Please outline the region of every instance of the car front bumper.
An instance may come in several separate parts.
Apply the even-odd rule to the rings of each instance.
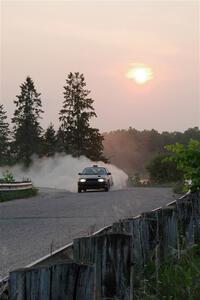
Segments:
[[[108,187],[108,185],[107,181],[101,182],[99,182],[95,180],[88,180],[85,182],[78,182],[78,188],[83,190],[90,189],[104,189]]]

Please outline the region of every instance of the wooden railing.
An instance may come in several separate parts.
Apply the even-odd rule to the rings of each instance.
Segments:
[[[46,264],[42,265],[42,259],[25,268],[11,272],[10,277],[10,300],[25,300],[27,295],[31,295],[37,291],[38,299],[47,300],[51,298],[49,293],[53,291],[54,299],[68,299],[69,295],[73,295],[73,299],[90,300],[110,299],[131,300],[134,298],[134,293],[138,282],[146,282],[146,272],[149,265],[155,268],[156,274],[160,266],[171,257],[174,261],[180,258],[182,251],[200,242],[200,195],[192,194],[188,194],[183,197],[176,200],[164,207],[160,207],[151,211],[143,213],[136,217],[121,220],[89,236],[76,239],[68,247],[60,249],[61,257],[58,257],[60,251],[54,252],[50,263],[50,257],[44,258]],[[155,286],[159,280],[156,276]],[[59,282],[58,278],[64,279]]]

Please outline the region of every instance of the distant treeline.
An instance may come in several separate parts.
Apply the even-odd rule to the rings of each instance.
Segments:
[[[159,153],[161,154],[166,152],[163,146],[170,144],[180,143],[186,146],[191,138],[200,142],[200,131],[198,127],[190,128],[184,132],[164,132],[160,133],[155,130],[149,130],[139,131],[131,127],[127,130],[118,130],[109,132],[104,134],[104,139],[103,143],[104,147],[104,154],[108,159],[109,161],[125,171],[131,176],[137,173],[146,176],[147,174],[147,170],[146,168],[149,164]]]

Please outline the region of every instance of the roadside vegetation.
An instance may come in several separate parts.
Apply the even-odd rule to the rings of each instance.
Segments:
[[[147,168],[149,174],[147,178],[141,178],[137,172],[133,177],[130,177],[129,181],[130,185],[138,187],[172,187],[174,192],[178,194],[184,193],[190,190],[192,192],[200,192],[200,142],[196,140],[190,139],[188,144],[184,145],[179,143],[167,145],[163,148],[168,152],[159,154],[152,160],[148,163]]]
[[[177,143],[174,145],[168,145],[165,147],[172,155],[166,158],[164,162],[166,161],[170,163],[175,163],[178,171],[179,170],[183,175],[184,183],[184,190],[186,191],[190,190],[192,192],[200,192],[200,142],[196,140],[191,139],[188,144],[188,145],[185,146],[181,144]]]
[[[140,285],[135,292],[135,299],[140,300],[181,300],[185,299],[190,300],[199,300],[200,290],[200,245],[197,245],[192,248],[188,250],[182,255],[180,259],[176,262],[172,260],[167,263],[163,264],[156,273],[152,268],[148,278],[140,282]]]
[[[1,190],[1,186],[0,188],[0,202],[3,202],[17,199],[24,198],[28,198],[37,195],[38,190],[35,188],[34,187],[30,189],[20,190],[15,190],[5,191]],[[8,170],[5,170],[3,173],[3,178],[0,178],[0,184],[8,184],[12,185],[12,183],[18,183],[20,182],[16,182],[14,177],[12,173]],[[24,182],[30,182],[29,178],[25,180],[22,181]]]
[[[135,292],[135,299],[141,300],[180,300],[184,299],[193,300],[198,300],[200,293],[200,244],[197,244],[189,249],[182,251],[180,259],[169,258],[168,261],[159,266],[152,265],[146,266],[146,274],[144,271],[144,279],[139,282]],[[183,178],[182,187],[183,191],[188,191],[199,194],[200,192],[200,142],[191,139],[187,146],[177,143],[174,145],[168,145],[164,148],[169,152],[168,155],[161,160],[159,159],[159,164],[163,164],[167,179],[171,173],[168,174],[167,169],[172,167],[176,169],[178,175],[180,171],[181,178]],[[135,182],[141,182],[137,175],[135,178]],[[154,175],[154,168],[152,168],[153,172]]]
[[[31,188],[33,189],[24,190],[12,191],[4,192],[0,191],[0,202],[2,202],[18,199],[33,197],[33,196],[37,195],[38,191],[36,188]]]

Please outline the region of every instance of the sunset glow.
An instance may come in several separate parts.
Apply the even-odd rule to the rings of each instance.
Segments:
[[[184,131],[191,127],[200,126],[199,68],[199,1],[49,1],[0,1],[1,11],[1,73],[0,104],[3,104],[8,115],[8,121],[12,118],[16,106],[13,100],[20,90],[19,86],[28,75],[34,80],[37,89],[41,94],[41,99],[45,113],[41,121],[41,126],[46,129],[51,121],[56,128],[60,128],[59,114],[63,99],[63,88],[67,74],[71,72],[79,72],[84,74],[88,90],[91,90],[91,96],[95,102],[94,106],[98,117],[93,119],[92,124],[103,133],[117,129],[133,127],[138,129],[155,129],[159,131]]]
[[[126,75],[128,78],[133,80],[138,84],[143,84],[152,79],[153,77],[153,72],[151,68],[143,65],[134,65],[128,72]]]

